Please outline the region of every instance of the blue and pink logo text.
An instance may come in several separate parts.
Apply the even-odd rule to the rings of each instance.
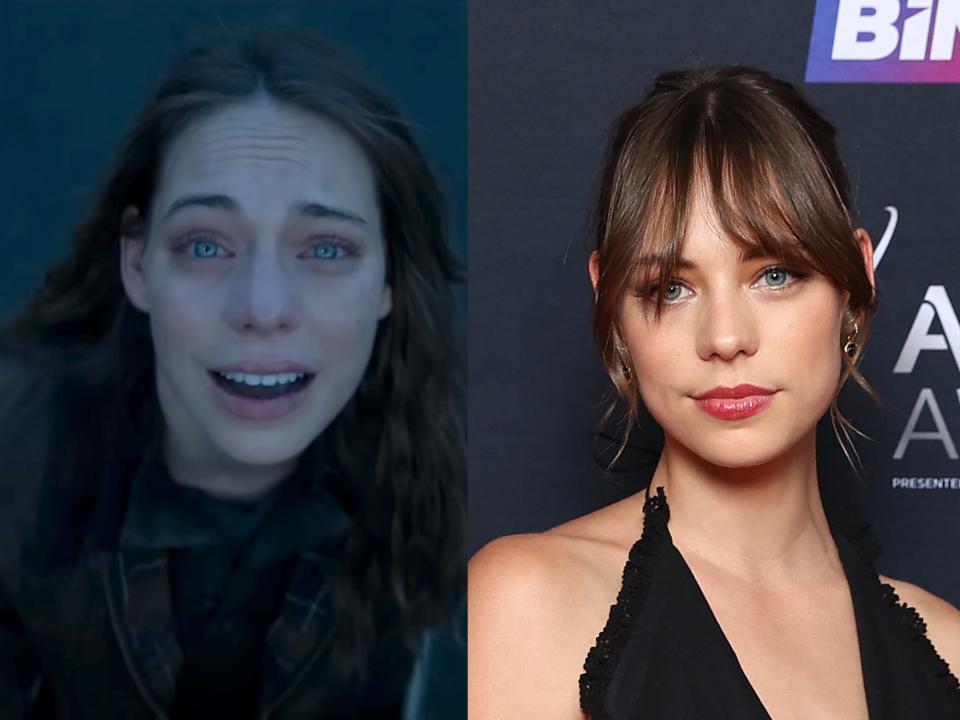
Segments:
[[[845,83],[960,83],[960,0],[817,0],[806,73],[806,82]]]

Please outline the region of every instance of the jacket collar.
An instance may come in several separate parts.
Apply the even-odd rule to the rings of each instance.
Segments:
[[[129,671],[142,694],[157,716],[163,718],[175,695],[177,676],[184,662],[176,637],[176,623],[171,606],[166,542],[137,543],[139,531],[150,528],[145,524],[125,535],[130,518],[136,523],[144,519],[137,508],[149,508],[138,493],[149,493],[152,474],[162,467],[161,422],[153,422],[153,436],[136,463],[119,461],[105,465],[95,515],[95,532],[87,556],[101,574],[113,628]],[[334,629],[330,583],[339,563],[343,541],[354,521],[328,490],[338,471],[329,461],[321,439],[305,452],[296,474],[300,496],[290,520],[305,534],[285,533],[286,542],[270,548],[264,557],[251,557],[248,561],[259,565],[271,562],[278,553],[296,555],[293,571],[281,608],[264,641],[262,708],[268,714],[291,694],[310,666],[320,661],[330,644]],[[203,539],[199,535],[187,537],[191,542]],[[170,540],[161,534],[153,539]],[[309,542],[292,542],[298,537]]]

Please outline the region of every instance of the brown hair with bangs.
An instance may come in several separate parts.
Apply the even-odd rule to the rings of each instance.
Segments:
[[[741,65],[701,70],[669,72],[657,76],[643,102],[625,112],[615,124],[607,151],[596,213],[596,248],[599,268],[594,313],[594,335],[607,371],[628,409],[621,453],[638,413],[639,396],[631,381],[632,365],[622,337],[621,313],[623,294],[652,285],[665,286],[678,267],[689,214],[697,192],[710,202],[723,233],[747,253],[773,257],[800,270],[816,270],[849,296],[838,348],[858,329],[854,356],[841,353],[844,363],[830,412],[834,430],[849,461],[859,464],[850,433],[858,432],[836,406],[841,387],[850,376],[876,400],[876,394],[858,369],[869,330],[869,320],[876,307],[874,291],[857,244],[845,171],[838,152],[835,128],[789,84],[762,71]],[[616,398],[602,420],[604,425],[616,409]],[[662,310],[662,297],[657,295],[656,314]]]

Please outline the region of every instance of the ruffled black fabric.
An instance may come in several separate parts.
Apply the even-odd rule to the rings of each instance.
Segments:
[[[623,573],[622,584],[616,602],[611,608],[607,622],[587,656],[579,683],[582,712],[594,720],[601,720],[603,699],[612,673],[616,666],[629,633],[629,626],[634,616],[640,611],[654,571],[657,553],[666,530],[669,514],[663,487],[658,487],[655,495],[646,499],[644,506],[644,519],[641,537],[631,548]]]
[[[958,711],[960,711],[960,680],[951,672],[947,663],[938,653],[926,633],[926,624],[916,609],[901,601],[892,585],[880,582],[878,577],[878,581],[885,603],[898,614],[900,627],[909,637],[911,641],[920,645],[923,656],[929,658],[931,673],[942,681],[944,688],[944,692],[955,697],[957,704]]]
[[[954,697],[960,713],[960,681],[951,671],[947,663],[939,654],[927,635],[927,625],[916,609],[901,601],[894,588],[890,585],[881,581],[872,564],[880,554],[880,545],[872,530],[871,525],[861,517],[855,508],[849,506],[843,511],[839,525],[842,532],[857,552],[861,559],[871,567],[877,586],[884,603],[897,617],[897,625],[910,641],[919,645],[920,655],[926,659],[931,674],[939,679],[947,695]]]
[[[673,546],[668,529],[669,510],[663,488],[658,488],[655,496],[646,498],[642,535],[630,550],[616,602],[611,608],[607,622],[587,656],[580,680],[580,707],[593,720],[646,718],[664,720],[680,717],[769,719],[683,559]],[[873,564],[882,550],[868,523],[851,507],[830,520],[852,595],[861,645],[865,689],[871,718],[893,720],[908,717],[960,720],[960,683],[927,637],[926,625],[915,609],[901,602],[892,586],[882,583]],[[710,677],[711,683],[689,683],[689,677]]]

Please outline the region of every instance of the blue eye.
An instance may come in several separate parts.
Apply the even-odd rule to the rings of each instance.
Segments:
[[[686,299],[691,293],[690,289],[683,283],[677,280],[669,280],[664,286],[662,292],[659,285],[651,286],[646,298],[652,299],[656,298],[658,294],[661,296],[662,301],[668,304],[675,303]]]
[[[193,256],[199,258],[206,258],[215,257],[219,255],[222,248],[218,243],[207,240],[199,240],[192,243],[191,247]]]
[[[668,280],[661,291],[660,285],[652,285],[648,286],[647,290],[636,296],[647,301],[656,301],[658,296],[665,303],[669,305],[675,303],[685,300],[694,292],[679,280]]]
[[[663,299],[669,302],[680,299],[683,287],[679,282],[671,281],[666,284],[666,288],[663,294]]]
[[[325,242],[313,246],[310,253],[310,257],[325,260],[334,260],[341,259],[346,253],[345,249],[340,245],[333,243]]]
[[[795,280],[799,274],[789,270],[781,266],[775,266],[763,270],[760,275],[761,284],[766,287],[776,288],[785,286]]]

